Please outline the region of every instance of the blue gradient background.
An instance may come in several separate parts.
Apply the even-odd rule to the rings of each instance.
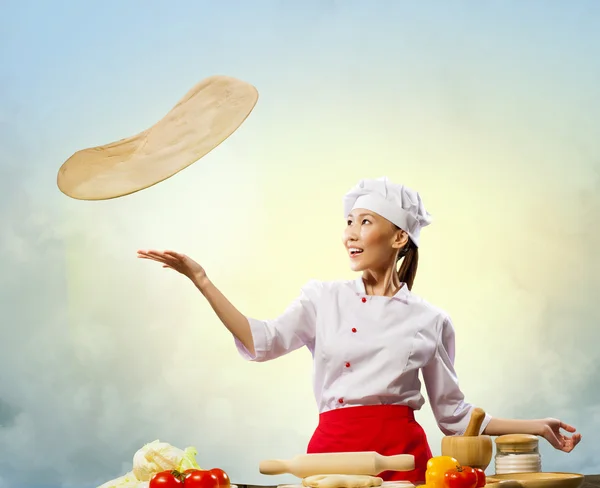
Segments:
[[[233,342],[196,290],[183,278],[134,257],[138,248],[173,248],[199,259],[215,282],[245,314],[266,318],[279,314],[308,279],[352,278],[341,244],[341,197],[359,178],[385,176],[419,190],[436,222],[424,232],[420,268],[414,291],[450,313],[457,328],[457,368],[467,399],[497,416],[527,418],[554,416],[576,425],[584,439],[572,454],[559,453],[541,441],[544,470],[600,473],[596,447],[600,432],[599,276],[600,104],[600,4],[593,1],[499,2],[317,1],[32,2],[0,1],[0,311],[0,487],[93,487],[129,471],[134,451],[157,437],[180,447],[196,445],[202,467],[222,466],[237,483],[270,484],[293,481],[289,476],[267,478],[257,473],[259,460],[302,453],[318,419],[310,384],[310,355],[303,350],[269,364],[247,365],[237,356]],[[213,74],[227,74],[253,83],[260,92],[259,104],[238,132],[204,159],[156,187],[122,199],[94,203],[69,200],[55,184],[58,167],[75,151],[133,135],[157,121],[198,81]],[[438,455],[441,435],[427,406],[417,415]]]

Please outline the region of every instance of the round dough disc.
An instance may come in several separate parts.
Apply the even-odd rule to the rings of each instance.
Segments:
[[[230,136],[250,114],[258,100],[258,93],[255,87],[245,82],[227,76],[212,76],[197,84],[157,123],[148,129],[134,136],[104,145],[81,150],[72,155],[59,169],[57,183],[60,190],[69,197],[81,200],[103,200],[121,197],[150,187],[172,176],[200,159]]]

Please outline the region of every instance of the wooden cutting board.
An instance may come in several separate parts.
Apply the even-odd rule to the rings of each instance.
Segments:
[[[488,476],[486,479],[488,488],[494,488],[494,484],[499,488],[580,488],[584,481],[584,476],[576,473],[550,472],[539,472],[535,473],[514,473]]]

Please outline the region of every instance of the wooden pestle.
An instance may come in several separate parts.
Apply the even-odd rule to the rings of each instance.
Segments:
[[[469,423],[463,435],[467,437],[478,436],[482,424],[485,417],[485,413],[483,409],[478,407],[473,409]]]

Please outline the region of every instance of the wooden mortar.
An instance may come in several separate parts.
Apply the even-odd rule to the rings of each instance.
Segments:
[[[463,436],[446,436],[442,438],[441,451],[443,456],[450,456],[454,458],[463,466],[468,466],[485,470],[491,462],[493,449],[492,438],[488,435],[479,435],[480,428],[485,417],[485,412],[480,408],[475,408],[472,412],[469,424]]]

